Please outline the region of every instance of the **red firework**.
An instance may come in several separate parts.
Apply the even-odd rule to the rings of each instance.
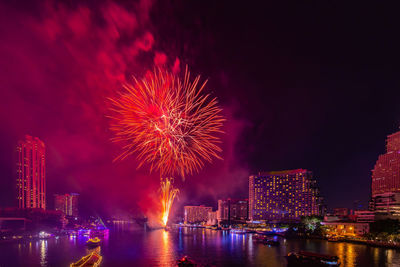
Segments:
[[[112,111],[113,111],[111,129],[115,134],[114,141],[120,141],[125,143],[123,151],[117,159],[123,159],[132,154],[136,154],[139,161],[139,167],[146,163],[150,164],[150,171],[159,170],[161,176],[179,174],[184,178],[186,174],[197,172],[203,167],[205,161],[211,162],[213,158],[220,158],[218,154],[221,150],[219,146],[220,140],[217,133],[222,133],[222,127],[224,119],[221,115],[221,109],[216,98],[211,98],[209,94],[201,94],[207,82],[206,81],[199,85],[200,75],[193,80],[190,79],[190,74],[186,68],[183,79],[163,69],[157,69],[140,80],[134,79],[134,83],[124,85],[125,90],[115,99],[111,99],[113,104]]]

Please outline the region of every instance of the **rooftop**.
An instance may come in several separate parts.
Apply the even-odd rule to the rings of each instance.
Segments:
[[[302,173],[309,172],[308,170],[304,169],[296,169],[292,170],[284,170],[278,171],[260,172],[258,174],[259,176],[270,175],[288,175]]]

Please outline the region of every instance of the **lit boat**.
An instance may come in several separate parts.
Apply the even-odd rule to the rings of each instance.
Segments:
[[[92,247],[96,247],[100,245],[101,240],[97,237],[93,238],[95,239],[89,239],[86,243],[88,246]]]
[[[95,252],[92,252],[92,253],[88,255],[83,257],[78,261],[76,263],[72,263],[71,262],[70,267],[99,267],[102,260],[102,256]]]
[[[310,252],[301,251],[299,252],[295,252],[289,253],[286,257],[288,262],[288,266],[340,266],[341,262],[339,257],[330,255],[316,253]]]
[[[341,238],[337,237],[332,237],[328,238],[328,241],[331,242],[340,242],[343,240]]]
[[[41,239],[47,239],[53,236],[52,234],[42,231],[38,234],[38,237]]]
[[[192,267],[197,266],[197,265],[194,261],[190,259],[186,256],[183,256],[182,258],[177,261],[177,263],[178,267],[183,267],[187,266]]]

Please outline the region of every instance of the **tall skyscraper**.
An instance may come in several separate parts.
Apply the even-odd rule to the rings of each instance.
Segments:
[[[379,156],[379,157],[372,171],[372,196],[379,194],[391,192],[400,192],[400,131],[395,133],[388,136],[386,142],[386,153]]]
[[[69,194],[55,194],[54,196],[55,210],[59,210],[66,214],[64,215],[77,217],[78,215],[78,200],[79,194],[73,193]]]
[[[17,151],[18,155],[17,166],[17,179],[16,183],[17,189],[17,199],[19,208],[39,208],[46,209],[46,201],[45,156],[45,145],[39,138],[26,135],[24,140],[18,141]]]
[[[317,188],[316,181],[313,177],[312,172],[304,169],[297,169],[295,170],[276,171],[260,173],[249,177],[249,219],[253,221],[257,220],[276,221],[290,221],[299,220],[301,216],[320,215],[322,206],[322,199]]]

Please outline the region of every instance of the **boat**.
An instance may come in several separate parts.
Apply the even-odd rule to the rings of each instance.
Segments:
[[[192,260],[187,257],[189,256],[183,256],[182,258],[177,261],[177,266],[180,267],[186,267],[184,266],[193,267],[198,265]]]
[[[336,237],[330,237],[329,239],[328,237],[328,242],[341,242],[342,240],[342,238]]]
[[[97,237],[93,238],[95,239],[89,239],[86,243],[88,246],[92,247],[96,247],[100,245],[101,240]]]
[[[288,262],[288,266],[340,266],[341,262],[340,263],[340,258],[337,256],[322,254],[310,252],[302,251],[298,252],[292,252],[287,255],[286,258]]]
[[[246,234],[246,230],[242,229],[231,229],[231,233],[238,234]]]
[[[95,252],[92,252],[92,253],[88,255],[83,257],[78,261],[70,264],[70,267],[99,267],[102,260],[102,256]]]

